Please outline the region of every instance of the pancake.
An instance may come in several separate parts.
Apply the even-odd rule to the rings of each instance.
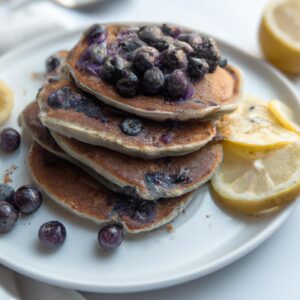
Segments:
[[[37,102],[33,102],[25,108],[22,114],[24,126],[28,129],[33,138],[42,146],[56,155],[81,166],[95,178],[107,187],[117,192],[139,197],[148,200],[154,200],[161,198],[176,197],[191,191],[199,187],[211,178],[222,160],[222,149],[221,145],[214,143],[210,143],[200,150],[196,152],[183,157],[157,159],[153,161],[147,161],[137,158],[133,158],[117,152],[102,147],[89,145],[63,136],[54,132],[50,133],[48,129],[42,125],[38,117],[39,109]],[[103,181],[111,182],[110,185]]]
[[[159,198],[166,198],[179,196],[196,189],[209,180],[217,169],[221,162],[222,158],[222,148],[221,144],[215,143],[210,143],[196,152],[181,157],[163,158],[147,161],[137,158],[133,158],[117,152],[112,151],[103,147],[93,146],[63,136],[57,133],[52,132],[53,137],[63,150],[75,159],[81,162],[121,188],[125,191],[144,199],[151,200],[155,200]]]
[[[194,83],[195,91],[194,95],[190,99],[183,101],[166,101],[165,97],[161,95],[152,96],[139,94],[131,98],[122,97],[116,90],[114,86],[108,83],[97,76],[80,69],[77,64],[79,59],[88,47],[88,41],[84,34],[78,43],[70,52],[67,59],[67,65],[72,76],[79,87],[87,92],[92,94],[97,97],[100,101],[119,109],[142,117],[159,121],[172,120],[184,121],[192,119],[200,119],[206,117],[212,117],[216,114],[227,113],[232,112],[237,106],[238,99],[240,98],[242,87],[242,80],[240,72],[236,67],[229,65],[225,68],[217,67],[216,71],[208,74],[201,80]],[[111,45],[117,38],[118,33],[130,24],[106,24],[108,31],[107,44]],[[176,25],[184,32],[190,30]],[[134,26],[146,25],[145,24],[135,23]]]
[[[123,190],[118,186],[107,180],[92,169],[88,167],[88,166],[73,158],[60,148],[50,133],[49,129],[44,126],[40,121],[38,116],[39,112],[39,108],[38,104],[35,100],[27,106],[23,111],[20,117],[21,124],[24,129],[28,131],[32,138],[39,144],[48,151],[57,156],[79,166],[93,177],[102,184],[111,190],[119,193],[123,193]]]
[[[40,108],[40,120],[46,127],[63,135],[89,144],[101,146],[132,156],[146,158],[154,158],[170,156],[178,156],[193,152],[201,148],[215,137],[216,133],[216,129],[212,122],[197,121],[180,123],[176,122],[159,122],[143,119],[138,120],[142,127],[140,132],[134,136],[126,134],[121,130],[121,126],[122,122],[130,117],[95,100],[91,95],[85,94],[80,90],[69,79],[65,78],[55,82],[44,85],[38,94],[38,100]],[[49,101],[55,95],[59,94],[62,90],[66,90],[74,96],[65,98],[63,103],[60,98],[50,106]],[[57,107],[53,108],[54,103]],[[84,97],[83,100],[79,97]]]
[[[125,230],[131,233],[135,233],[149,231],[161,226],[169,222],[173,219],[186,207],[193,197],[194,193],[189,193],[181,197],[159,200],[155,202],[143,201],[117,194],[105,188],[97,182],[80,168],[66,161],[55,156],[49,162],[49,152],[36,143],[33,143],[28,157],[29,170],[35,182],[47,196],[76,215],[93,221],[99,224],[114,222],[119,222],[124,226]]]

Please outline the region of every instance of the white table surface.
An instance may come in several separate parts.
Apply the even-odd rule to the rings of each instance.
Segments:
[[[240,260],[222,270],[198,280],[175,287],[142,293],[122,295],[111,295],[82,293],[87,299],[120,300],[153,299],[192,300],[196,299],[213,300],[258,300],[264,299],[280,300],[300,300],[300,236],[299,232],[300,224],[300,205],[281,229],[259,248]],[[68,11],[51,3],[44,3],[38,4],[42,10],[58,18],[63,17],[68,28],[80,26],[86,23],[112,21],[167,21],[180,23],[197,28],[231,43],[245,50],[254,56],[261,57],[257,36],[258,27],[263,8],[267,2],[266,0],[121,0],[108,0],[96,9],[88,10],[81,12]],[[292,79],[300,92],[300,77]],[[25,293],[23,297],[27,300]]]

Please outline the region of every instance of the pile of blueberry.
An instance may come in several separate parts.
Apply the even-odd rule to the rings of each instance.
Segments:
[[[213,73],[218,65],[225,67],[227,61],[221,60],[220,52],[214,39],[205,35],[189,32],[182,32],[179,28],[165,24],[160,27],[156,26],[130,27],[121,31],[114,42],[107,44],[107,28],[103,25],[95,24],[86,31],[85,34],[88,46],[79,59],[77,63],[77,68],[88,72],[103,79],[116,87],[119,94],[125,97],[133,97],[139,93],[150,95],[160,94],[165,96],[167,100],[182,100],[191,98],[194,93],[194,88],[193,83],[201,79],[208,73]]]

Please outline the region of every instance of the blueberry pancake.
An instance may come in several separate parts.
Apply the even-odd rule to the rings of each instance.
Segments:
[[[237,106],[237,102],[241,94],[242,84],[241,74],[238,70],[221,59],[220,51],[214,39],[205,35],[175,25],[123,24],[95,24],[85,31],[79,42],[70,52],[67,59],[67,65],[77,85],[82,89],[94,95],[103,102],[117,108],[139,116],[159,121],[172,120],[182,121],[212,117],[216,114],[232,112]]]
[[[38,99],[40,110],[40,119],[43,124],[50,129],[64,135],[92,145],[102,146],[132,156],[146,158],[153,158],[169,156],[180,156],[198,150],[214,138],[216,134],[216,129],[212,122],[197,121],[185,122],[180,123],[171,121],[165,122],[157,122],[145,119],[139,119],[125,114],[97,101],[94,97],[79,90],[71,80],[66,78],[44,85],[38,94]]]
[[[161,158],[153,160],[145,160],[138,158],[129,157],[121,153],[115,152],[103,147],[89,145],[66,137],[52,131],[53,137],[62,149],[75,159],[86,165],[102,176],[116,185],[123,189],[123,191],[147,200],[156,200],[159,198],[166,198],[180,196],[198,188],[211,178],[220,164],[222,159],[222,148],[221,144],[215,143],[210,143],[196,152],[180,157]]]
[[[39,112],[39,108],[38,104],[35,100],[27,106],[22,113],[20,119],[22,127],[29,132],[29,133],[34,140],[35,141],[48,151],[55,155],[81,167],[83,169],[97,180],[108,188],[116,192],[121,193],[124,191],[94,171],[86,165],[68,155],[65,151],[61,149],[54,139],[50,133],[49,129],[44,126],[40,121],[38,116]]]
[[[110,222],[120,222],[129,233],[138,233],[152,230],[173,220],[189,203],[192,199],[194,193],[190,193],[176,198],[162,199],[154,202],[138,200],[127,196],[117,194],[105,188],[80,168],[54,155],[49,163],[49,158],[52,154],[48,152],[37,143],[33,143],[28,157],[29,170],[35,182],[47,196],[76,215],[93,221],[100,224]]]

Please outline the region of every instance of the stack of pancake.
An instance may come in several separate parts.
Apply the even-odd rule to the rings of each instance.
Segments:
[[[80,41],[70,52],[60,51],[53,56],[61,63],[51,67],[46,81],[38,93],[37,99],[26,107],[22,114],[22,124],[30,133],[34,140],[28,157],[29,169],[36,184],[52,199],[76,214],[99,223],[116,222],[122,224],[126,231],[133,233],[151,230],[171,221],[188,205],[197,190],[212,177],[222,160],[222,147],[217,137],[216,121],[222,114],[230,112],[235,109],[240,94],[241,82],[239,73],[233,66],[219,67],[194,84],[195,92],[190,99],[178,101],[167,101],[163,95],[148,95],[140,94],[130,98],[121,96],[111,84],[92,73],[78,68],[77,63],[88,44],[84,34]],[[108,34],[107,43],[111,43],[127,25],[113,25],[107,25]]]

